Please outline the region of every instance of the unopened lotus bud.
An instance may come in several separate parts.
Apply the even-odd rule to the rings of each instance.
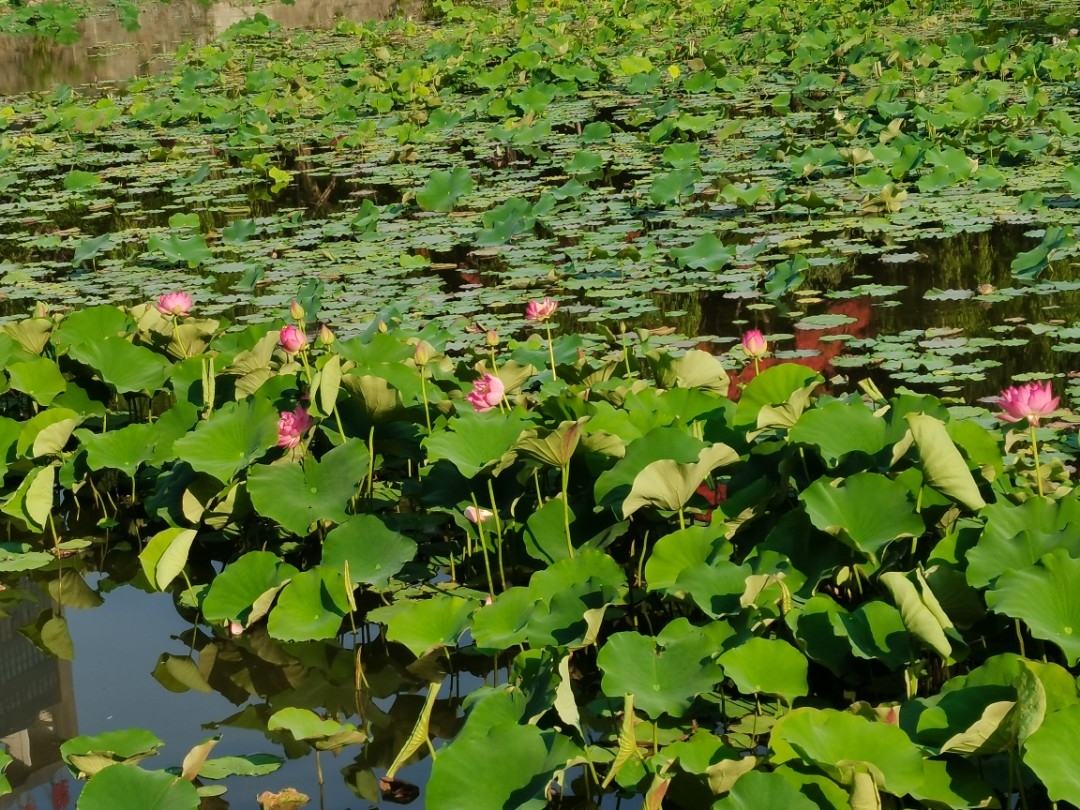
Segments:
[[[434,349],[428,341],[420,340],[415,347],[413,358],[417,366],[425,366],[431,359],[434,353]]]
[[[331,346],[334,342],[336,338],[332,332],[326,325],[322,325],[319,331],[318,336],[319,343],[324,346],[327,347]]]
[[[384,321],[380,320],[378,322],[377,328],[380,333],[385,333],[389,331],[387,325]]]
[[[303,323],[306,317],[306,313],[302,305],[298,301],[293,300],[290,305],[290,317],[295,321],[299,323]]]
[[[49,310],[47,305],[43,302],[38,302],[35,307],[33,313],[33,318],[49,318]]]
[[[496,348],[499,344],[499,336],[495,330],[488,330],[485,337],[486,345],[490,348]]]

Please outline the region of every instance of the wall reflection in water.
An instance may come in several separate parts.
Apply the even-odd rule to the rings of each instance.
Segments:
[[[5,772],[14,793],[0,798],[0,810],[65,810],[73,805],[70,774],[59,758],[59,743],[77,734],[76,712],[70,663],[45,655],[18,632],[18,627],[34,622],[41,605],[33,599],[26,599],[8,611],[8,617],[0,620],[0,743],[14,759]],[[46,598],[35,586],[27,588],[42,599]]]

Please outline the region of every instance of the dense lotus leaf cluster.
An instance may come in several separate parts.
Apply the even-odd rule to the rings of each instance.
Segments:
[[[739,383],[712,353],[619,345],[586,352],[578,335],[534,335],[448,355],[452,334],[435,326],[417,331],[388,313],[355,338],[341,339],[315,328],[319,301],[292,305],[288,319],[230,332],[222,322],[151,303],[50,314],[45,308],[0,329],[5,384],[0,430],[9,539],[0,545],[0,577],[67,577],[62,593],[93,594],[80,579],[96,545],[64,531],[81,514],[139,535],[137,578],[149,589],[168,591],[202,629],[199,659],[165,654],[153,675],[170,689],[213,688],[217,646],[329,644],[347,655],[360,627],[410,660],[427,681],[427,700],[408,743],[367,761],[387,791],[402,790],[397,769],[430,746],[441,683],[450,673],[493,654],[508,663],[509,680],[471,695],[463,721],[444,724],[425,799],[431,808],[545,806],[552,780],[568,791],[639,793],[670,807],[739,806],[748,796],[777,794],[792,806],[857,807],[892,796],[918,807],[987,807],[1022,789],[1033,800],[1077,799],[1071,748],[1061,744],[1080,705],[1074,593],[1080,582],[1080,547],[1071,528],[1080,517],[1067,446],[1041,411],[1042,465],[1035,464],[1024,427],[967,407],[959,417],[933,396],[835,392],[809,367],[786,363],[753,371],[768,342],[754,334],[726,360],[744,369]],[[135,766],[162,743],[153,734],[136,730],[68,741],[62,753],[74,773],[87,777],[86,807],[104,806],[122,791],[167,791],[179,807],[195,807],[209,780],[276,769],[276,755],[209,759],[214,740],[189,754],[179,775]],[[394,732],[342,705],[278,710],[262,719],[268,736],[319,750],[379,749]],[[69,658],[71,644],[63,614],[49,608],[25,632],[43,650]],[[482,751],[494,775],[477,784],[466,766]]]

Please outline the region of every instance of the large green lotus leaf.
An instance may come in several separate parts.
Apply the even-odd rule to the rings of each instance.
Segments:
[[[88,366],[97,372],[103,381],[114,387],[118,393],[145,392],[152,394],[161,389],[170,373],[171,365],[164,357],[144,347],[135,345],[120,337],[106,337],[96,341],[71,346],[69,353],[72,358]]]
[[[6,367],[12,389],[26,393],[40,405],[47,406],[60,394],[66,390],[67,382],[53,359],[43,357],[27,361],[11,364]]]
[[[9,465],[15,461],[16,455],[17,443],[22,432],[23,424],[17,420],[6,417],[0,416],[0,478],[6,475]]]
[[[835,467],[843,457],[852,452],[860,452],[873,456],[886,446],[886,422],[871,412],[861,401],[845,402],[835,401],[807,410],[789,430],[788,437],[790,441],[815,447],[828,467]]]
[[[277,771],[284,762],[280,757],[270,754],[258,753],[246,755],[220,757],[206,760],[199,768],[197,776],[201,779],[211,779],[215,780],[228,778],[232,776],[261,776]]]
[[[725,675],[733,680],[737,689],[744,694],[764,693],[783,697],[790,705],[795,698],[808,694],[807,676],[808,664],[806,657],[784,640],[755,637],[723,653],[719,659]]]
[[[1025,622],[1033,636],[1053,642],[1061,648],[1070,666],[1075,666],[1080,657],[1080,561],[1071,557],[1066,549],[1059,548],[1041,557],[1039,564],[1018,570],[1006,570],[986,594],[987,604],[991,610]]]
[[[478,604],[471,599],[447,593],[439,593],[426,600],[400,602],[370,611],[367,616],[368,620],[387,625],[386,639],[404,644],[419,658],[430,650],[442,647],[454,647],[468,624],[469,618]]]
[[[26,543],[0,543],[0,573],[9,572],[18,572],[36,570],[48,566],[57,559],[52,553],[31,550],[31,545]]]
[[[739,460],[739,454],[729,446],[717,443],[702,449],[694,463],[683,463],[669,459],[662,459],[651,463],[638,473],[622,505],[622,517],[626,518],[642,507],[651,506],[664,510],[675,511],[682,509],[706,478],[715,468],[732,464]]]
[[[780,775],[755,770],[739,778],[727,796],[714,803],[711,810],[762,810],[762,808],[784,808],[784,810],[817,810],[818,806],[806,796],[798,791],[790,782]]]
[[[151,424],[151,432],[148,442],[152,447],[153,451],[147,461],[155,467],[162,467],[175,460],[174,447],[175,441],[184,436],[199,422],[199,409],[193,404],[186,401],[178,401]]]
[[[457,417],[449,421],[447,430],[433,434],[424,440],[430,462],[445,460],[453,464],[465,478],[471,479],[481,472],[496,466],[511,449],[529,423],[521,417],[519,411],[513,411],[507,416],[491,413],[483,414],[462,409]]]
[[[487,605],[476,611],[472,616],[471,632],[479,652],[497,652],[525,644],[529,637],[529,623],[538,607],[537,601],[530,587],[517,586],[509,589],[497,595],[491,605]]]
[[[320,717],[309,709],[298,707],[287,707],[276,712],[267,720],[267,731],[286,731],[298,740],[309,742],[320,750],[336,750],[346,745],[364,743],[368,735],[351,724],[339,722],[333,719]]]
[[[147,244],[148,251],[160,250],[169,261],[176,263],[186,263],[188,267],[194,269],[211,258],[212,254],[201,234],[192,234],[185,237],[175,233],[171,233],[166,236],[161,234],[151,234]]]
[[[183,570],[186,565],[190,548],[197,534],[197,530],[174,527],[169,527],[155,534],[139,554],[139,560],[148,581],[160,590],[164,590]]]
[[[464,167],[456,167],[452,171],[436,170],[431,172],[423,188],[416,192],[416,198],[417,202],[423,210],[444,213],[452,211],[457,200],[462,196],[472,191],[474,184],[472,177],[468,169]]]
[[[234,620],[244,621],[253,605],[265,594],[279,587],[298,573],[295,567],[283,561],[276,555],[267,551],[250,551],[228,565],[212,581],[201,606],[204,618],[210,622],[222,622]]]
[[[699,607],[712,618],[735,615],[742,609],[741,600],[746,590],[746,582],[753,572],[752,567],[748,564],[737,565],[729,560],[717,560],[711,564],[687,568],[680,574],[675,586],[675,591],[687,593]]]
[[[59,750],[62,758],[76,774],[92,775],[108,766],[118,763],[135,763],[155,754],[165,742],[146,730],[138,728],[115,730],[92,736],[78,736],[62,743]]]
[[[1048,552],[1056,548],[1066,548],[1072,555],[1080,556],[1080,502],[1071,497],[1058,501],[1032,497],[1019,506],[1002,501],[987,506],[981,513],[985,520],[985,527],[976,545],[967,552],[967,580],[973,587],[981,588],[990,584],[1005,571],[1027,568]]]
[[[678,387],[685,389],[700,389],[717,394],[726,394],[730,386],[730,379],[721,362],[714,354],[697,349],[692,349],[681,355],[655,351],[648,353],[654,367],[659,387],[669,389]],[[689,422],[692,417],[682,416],[684,422]]]
[[[555,733],[542,731],[534,725],[522,725],[512,722],[504,722],[490,726],[484,735],[463,735],[440,750],[432,765],[431,776],[427,786],[426,806],[449,810],[502,810],[513,807],[517,810],[542,810],[547,807],[546,788],[556,769],[565,767],[565,762],[554,761]],[[477,773],[477,763],[483,763],[482,774]]]
[[[892,670],[896,670],[913,660],[910,637],[903,623],[900,612],[891,605],[879,600],[874,600],[864,603],[850,613],[830,614],[830,620],[848,637],[853,655],[861,658],[879,661]]]
[[[972,808],[992,806],[994,793],[973,762],[955,757],[950,757],[944,760],[932,759],[923,759],[923,780],[919,787],[911,791],[911,796],[926,803],[929,807]]]
[[[851,643],[838,616],[848,612],[826,594],[816,594],[800,606],[795,607],[787,616],[788,625],[793,627],[793,633],[800,646],[810,658],[823,664],[838,675],[850,667],[852,651]]]
[[[565,529],[565,502],[560,498],[553,498],[544,503],[540,508],[533,511],[528,516],[523,534],[524,547],[529,556],[547,564],[569,558],[570,550],[567,543]],[[574,527],[575,513],[571,508],[569,517],[570,525]]]
[[[688,709],[695,696],[712,689],[721,677],[719,669],[711,657],[713,647],[703,632],[688,632],[660,647],[658,639],[627,630],[610,636],[597,654],[597,664],[603,672],[602,687],[608,697],[615,700],[628,693],[635,695],[635,706],[653,719],[665,714],[678,718]]]
[[[1073,705],[1047,715],[1038,729],[1026,739],[1023,754],[1023,763],[1034,771],[1040,782],[1045,786],[1050,799],[1054,801],[1064,801],[1080,807],[1080,748],[1076,743],[1076,730],[1080,725],[1080,705]]]
[[[276,445],[278,412],[266,399],[256,398],[240,402],[229,402],[214,412],[210,419],[200,422],[194,431],[174,442],[174,452],[180,459],[189,463],[193,469],[213,476],[222,482],[227,482],[239,471],[261,456],[270,448]]]
[[[944,423],[932,416],[924,414],[907,414],[905,418],[909,425],[921,463],[926,483],[959,502],[971,510],[978,510],[986,505],[972,474],[960,452],[951,439]]]
[[[873,722],[861,716],[829,709],[797,708],[780,718],[774,726],[770,739],[776,763],[799,759],[817,767],[843,785],[850,787],[854,785],[860,764],[869,766],[883,789],[897,796],[902,796],[918,788],[923,782],[922,752],[899,727],[881,722]]]
[[[838,537],[876,561],[879,553],[889,542],[901,537],[920,536],[925,529],[922,518],[916,513],[907,488],[903,484],[876,473],[864,472],[849,477],[836,486],[824,479],[818,479],[799,495],[813,524],[821,530]]]
[[[693,463],[697,461],[702,450],[709,445],[691,434],[687,427],[658,427],[651,430],[644,436],[627,445],[625,456],[598,477],[594,486],[594,496],[598,505],[615,506],[628,496],[638,475],[651,464],[661,460],[667,460],[679,463]]]
[[[149,460],[154,451],[153,440],[154,428],[152,424],[133,423],[117,430],[110,430],[99,434],[83,429],[76,430],[75,434],[87,453],[87,465],[91,470],[114,469],[119,470],[129,477],[134,477],[140,465]]]
[[[125,764],[114,764],[96,774],[87,782],[78,799],[78,810],[116,810],[121,807],[137,807],[141,810],[197,810],[202,800],[192,782],[164,771],[147,771],[136,766]]]
[[[79,309],[67,315],[52,336],[52,343],[62,349],[98,342],[106,337],[116,337],[129,333],[134,326],[134,321],[122,310],[110,304],[83,309]]]
[[[27,475],[20,484],[18,488],[0,507],[0,511],[23,521],[30,530],[38,533],[42,532],[54,505],[54,492],[57,468],[52,465],[44,467],[35,467]]]
[[[410,538],[389,528],[377,515],[361,514],[353,516],[327,534],[322,549],[322,563],[342,571],[347,561],[349,568],[349,579],[354,584],[365,583],[378,587],[385,587],[393,576],[415,557],[418,545]]]
[[[724,527],[720,525],[692,526],[672,532],[660,538],[653,546],[644,570],[648,590],[665,592],[681,597],[684,593],[675,587],[682,573],[688,569],[709,564],[718,559],[729,559],[733,550],[731,544],[724,537]]]
[[[347,518],[346,507],[357,491],[358,482],[366,477],[369,457],[365,443],[358,439],[351,439],[326,453],[318,462],[310,455],[304,458],[302,465],[297,463],[257,464],[249,468],[247,476],[248,490],[252,504],[258,513],[277,522],[288,531],[301,537],[307,537],[316,521],[344,522]]]
[[[823,382],[823,377],[804,366],[790,363],[785,363],[765,369],[751,380],[742,393],[737,406],[734,421],[735,425],[752,425],[760,428],[776,426],[789,427],[794,425],[810,403],[810,395],[814,388]]]
[[[954,656],[954,640],[963,650],[963,643],[920,571],[907,575],[893,571],[882,574],[879,579],[889,592],[901,614],[903,622],[908,631],[945,660],[952,660]]]
[[[294,575],[291,580],[281,591],[268,619],[268,632],[274,638],[285,641],[305,641],[329,639],[337,635],[343,619],[349,612],[348,596],[342,572],[320,565],[307,571]]]
[[[7,768],[14,760],[3,748],[0,748],[0,796],[3,796],[11,792],[11,787],[10,783],[4,774]]]
[[[578,552],[574,557],[559,561],[534,574],[530,582],[530,587],[536,596],[542,599],[549,599],[572,585],[589,583],[593,585],[604,602],[613,602],[626,584],[626,573],[610,555],[594,549],[585,549]]]
[[[63,451],[73,431],[83,419],[80,414],[67,408],[52,407],[38,413],[23,424],[16,446],[16,455],[25,456],[29,452],[32,458],[58,455]]]
[[[517,453],[537,460],[546,465],[556,467],[564,467],[568,465],[579,443],[583,426],[589,417],[584,417],[577,420],[563,422],[554,430],[538,429],[531,429],[524,432],[514,445],[514,449]]]
[[[833,780],[822,774],[815,768],[798,760],[791,760],[784,764],[774,767],[771,772],[783,778],[803,795],[808,796],[820,810],[853,810],[848,792],[836,784]]]

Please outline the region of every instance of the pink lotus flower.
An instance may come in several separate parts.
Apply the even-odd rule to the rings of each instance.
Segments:
[[[768,350],[768,344],[764,336],[761,331],[754,329],[746,332],[742,337],[742,346],[743,350],[747,356],[754,359],[758,359],[764,357]]]
[[[493,512],[487,509],[474,507],[470,505],[464,509],[464,516],[472,523],[477,524],[488,520],[493,517]]]
[[[500,378],[494,375],[487,373],[474,383],[474,389],[465,397],[478,412],[485,412],[497,406],[503,398],[505,387]]]
[[[554,315],[558,307],[558,303],[550,298],[546,297],[540,301],[531,301],[526,305],[525,319],[531,321],[546,322]]]
[[[1056,410],[1059,403],[1059,397],[1053,397],[1051,383],[1047,381],[1029,383],[1004,390],[996,402],[1004,411],[996,416],[1004,421],[1017,422],[1026,418],[1032,426],[1038,426],[1040,418]]]
[[[300,351],[303,347],[307,345],[308,340],[305,332],[294,325],[290,324],[281,329],[279,339],[280,346],[289,354],[294,354]]]
[[[296,448],[300,444],[302,435],[312,426],[313,422],[307,411],[302,405],[298,405],[294,412],[283,412],[280,416],[278,422],[278,435],[277,446],[290,449]]]
[[[187,293],[180,291],[174,291],[158,297],[156,305],[157,310],[164,316],[177,316],[182,317],[188,315],[193,304],[192,298]]]

